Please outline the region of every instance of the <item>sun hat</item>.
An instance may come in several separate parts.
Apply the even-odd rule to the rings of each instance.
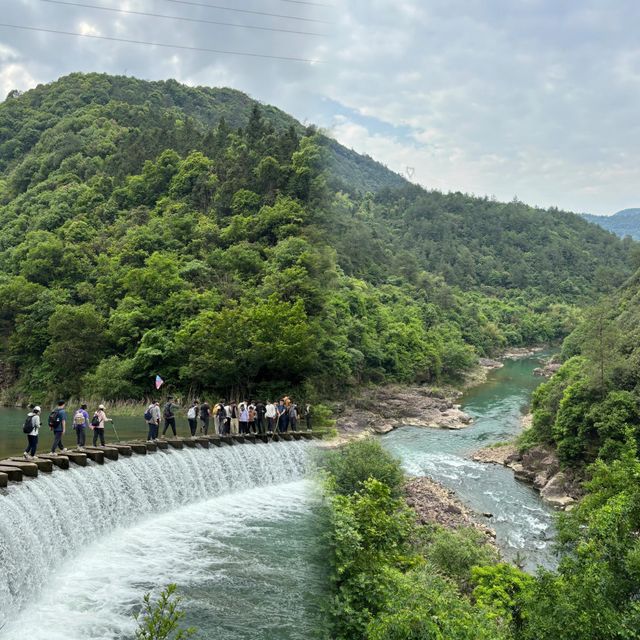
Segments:
[[[40,406],[35,406],[32,411],[34,412],[38,412],[38,414],[41,410]]]

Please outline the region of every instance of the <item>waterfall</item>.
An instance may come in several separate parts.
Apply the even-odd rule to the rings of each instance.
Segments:
[[[74,467],[65,471],[58,470],[0,492],[0,627],[38,593],[50,574],[78,551],[115,529],[133,526],[154,515],[213,497],[251,488],[289,482],[303,477],[308,467],[308,453],[313,444],[293,441],[285,443],[186,449],[125,458],[100,466],[92,464],[85,468]]]

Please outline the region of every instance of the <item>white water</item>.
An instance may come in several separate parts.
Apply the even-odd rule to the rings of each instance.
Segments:
[[[279,518],[278,512],[287,512],[278,497],[289,482],[303,478],[307,467],[307,452],[312,445],[300,442],[252,445],[205,449],[188,449],[127,458],[109,464],[58,471],[10,488],[0,495],[0,625],[0,639],[19,640],[26,637],[51,639],[118,638],[131,629],[130,611],[140,600],[141,588],[195,578],[210,569],[211,559],[197,553],[198,540],[213,530],[223,537],[233,526],[243,526],[237,516]],[[277,484],[282,486],[274,493],[245,491]],[[300,501],[292,488],[294,509]]]

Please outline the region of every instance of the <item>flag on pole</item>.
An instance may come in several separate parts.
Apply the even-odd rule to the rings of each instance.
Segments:
[[[164,380],[158,375],[156,375],[155,384],[156,390],[159,390],[164,383]]]

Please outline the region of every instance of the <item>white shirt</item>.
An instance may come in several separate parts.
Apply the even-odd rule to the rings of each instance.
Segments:
[[[40,422],[40,418],[39,414],[31,413],[31,412],[27,415],[32,417],[32,431],[27,435],[33,436],[37,436],[39,433]]]
[[[275,418],[276,414],[276,409],[274,404],[270,403],[266,405],[266,417],[269,418]]]

